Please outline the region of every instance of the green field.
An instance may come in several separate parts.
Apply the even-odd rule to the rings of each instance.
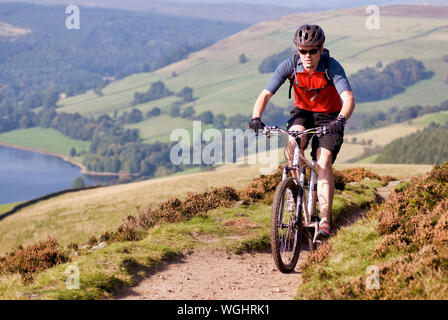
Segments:
[[[292,45],[291,39],[297,24],[304,22],[319,22],[326,32],[327,46],[334,57],[341,61],[349,75],[367,66],[373,66],[380,61],[385,65],[397,59],[411,57],[422,61],[428,69],[436,73],[435,77],[418,83],[401,94],[380,102],[358,104],[358,111],[386,110],[392,106],[401,107],[412,104],[437,104],[446,99],[446,89],[445,78],[448,71],[448,63],[442,61],[442,57],[448,48],[448,37],[445,29],[436,29],[447,24],[445,19],[422,18],[417,25],[414,17],[399,16],[382,16],[380,30],[368,30],[364,27],[365,15],[362,9],[350,9],[290,16],[253,26],[188,57],[187,59],[166,67],[153,73],[136,74],[113,83],[103,89],[104,97],[98,97],[92,92],[58,101],[63,107],[60,111],[75,112],[94,116],[115,111],[128,109],[134,93],[146,91],[152,82],[162,80],[170,90],[179,91],[185,86],[193,87],[196,100],[194,104],[197,113],[207,110],[228,115],[239,113],[250,114],[255,99],[270,78],[270,74],[258,74],[258,66],[265,58]],[[284,86],[272,100],[276,105],[287,106],[287,86]],[[248,63],[239,64],[238,57],[242,52],[248,57]],[[169,101],[160,101],[161,106],[167,105]],[[432,50],[416,50],[422,46]],[[142,105],[138,107],[146,110],[147,106]],[[172,77],[173,72],[177,73],[178,77]],[[158,104],[154,101],[151,106]]]
[[[144,143],[153,143],[157,141],[165,143],[169,143],[172,130],[179,128],[190,129],[194,126],[191,120],[180,118],[172,118],[167,115],[161,115],[161,116],[150,118],[137,124],[127,125],[124,127],[131,129],[139,129],[140,135]]]
[[[12,209],[17,205],[21,203],[19,202],[15,202],[17,203],[10,203],[4,204],[0,204],[0,215],[7,212],[8,211]]]
[[[48,152],[61,154],[69,157],[71,148],[75,148],[78,153],[81,151],[88,151],[90,147],[90,142],[71,139],[58,131],[54,129],[48,129],[37,127],[33,128],[16,130],[0,134],[0,143],[6,143],[21,147],[39,149]],[[80,159],[75,157],[74,159]]]
[[[443,111],[445,112],[440,112],[438,113],[425,115],[414,120],[412,120],[412,124],[419,125],[423,125],[428,126],[430,123],[435,122],[433,123],[443,124],[448,121],[448,111]]]
[[[448,37],[446,20],[437,15],[437,8],[423,7],[418,9],[425,12],[416,24],[415,12],[407,13],[406,7],[400,8],[400,16],[387,7],[381,7],[381,26],[379,30],[366,30],[365,25],[366,15],[363,8],[336,10],[287,16],[276,20],[260,23],[220,41],[198,52],[192,53],[188,58],[153,72],[136,74],[111,83],[102,90],[103,96],[97,96],[92,90],[80,95],[58,100],[59,112],[79,113],[85,116],[98,116],[104,114],[112,116],[116,111],[119,116],[126,111],[130,111],[135,92],[145,92],[154,81],[163,81],[169,89],[177,93],[185,86],[192,87],[195,100],[187,105],[193,105],[197,114],[210,109],[214,114],[222,113],[228,116],[236,114],[246,114],[250,116],[254,102],[260,91],[266,86],[272,74],[260,74],[257,69],[264,59],[293,45],[291,40],[298,23],[319,23],[326,32],[326,46],[334,57],[342,63],[348,76],[367,66],[374,66],[380,61],[384,66],[398,59],[413,57],[423,62],[426,68],[435,73],[434,77],[419,82],[402,93],[381,101],[364,103],[357,103],[356,112],[373,112],[377,110],[387,111],[393,106],[400,108],[411,105],[437,105],[446,99],[448,64],[442,57],[448,50]],[[149,120],[129,127],[139,129],[144,142],[149,143],[157,141],[167,142],[172,129],[181,127],[189,129],[191,124],[180,118],[161,117]],[[163,111],[168,111],[171,104],[181,98],[174,96],[135,106],[145,114],[154,107],[158,107]],[[276,106],[288,107],[288,85],[284,85],[271,100]],[[239,63],[239,57],[243,52],[249,60],[243,64]],[[430,49],[426,50],[417,49],[422,47]]]

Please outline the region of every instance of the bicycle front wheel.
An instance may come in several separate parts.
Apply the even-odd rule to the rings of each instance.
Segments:
[[[278,270],[284,273],[288,273],[294,270],[299,257],[302,231],[301,215],[302,207],[303,206],[299,205],[298,219],[295,218],[295,213],[297,197],[298,193],[302,194],[301,187],[294,182],[294,178],[290,177],[282,181],[277,187],[274,197],[271,214],[271,244],[273,257]]]

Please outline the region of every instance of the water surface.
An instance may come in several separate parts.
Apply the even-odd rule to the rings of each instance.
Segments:
[[[57,157],[52,156],[30,151],[10,148],[0,146],[0,204],[29,200],[50,193],[70,188],[74,179],[82,175],[85,182],[93,186],[99,184],[105,184],[114,177],[108,177],[85,175],[80,173],[80,168]]]

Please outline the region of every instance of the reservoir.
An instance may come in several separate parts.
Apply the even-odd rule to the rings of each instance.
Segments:
[[[47,194],[70,188],[74,179],[82,175],[85,182],[91,186],[101,184],[105,184],[112,179],[117,178],[112,176],[99,176],[85,175],[80,173],[80,168],[57,157],[30,151],[10,148],[0,146],[0,204],[29,200],[40,197]]]

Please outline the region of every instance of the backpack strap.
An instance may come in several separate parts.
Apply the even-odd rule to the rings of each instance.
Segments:
[[[328,49],[324,47],[321,57],[323,60],[324,67],[325,71],[325,78],[327,83],[323,88],[315,89],[312,90],[316,90],[316,94],[312,97],[311,101],[315,99],[321,90],[325,89],[326,87],[330,85],[334,85],[333,79],[330,76],[328,71],[329,67],[330,54]],[[297,64],[299,57],[297,53],[295,56],[294,54],[294,69],[292,74],[288,78],[290,82],[289,93],[289,99],[291,99],[291,95],[292,89],[294,82],[295,79],[296,81],[298,86],[297,73]]]
[[[329,66],[330,54],[328,49],[324,48],[323,52],[321,56],[323,58],[323,62],[325,70],[325,77],[328,85],[334,85],[333,79],[330,77],[328,69],[329,69]]]
[[[298,53],[297,55],[296,53],[294,56],[294,62],[293,66],[294,66],[293,72],[288,78],[290,82],[289,91],[289,99],[291,99],[291,94],[294,81],[295,78],[296,80],[297,74],[296,76],[297,64],[299,57]]]

